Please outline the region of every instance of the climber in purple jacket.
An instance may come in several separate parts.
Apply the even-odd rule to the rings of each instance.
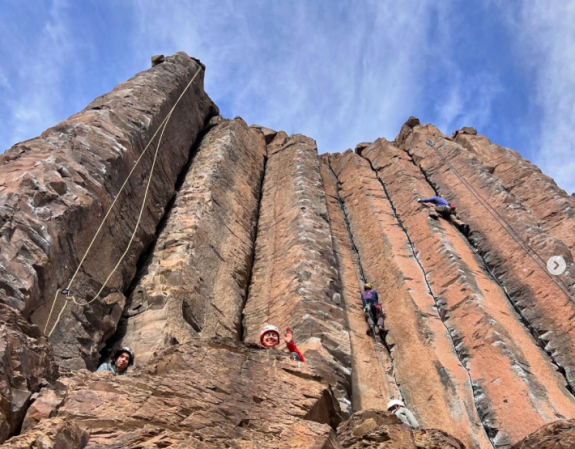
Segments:
[[[438,196],[431,196],[430,198],[418,199],[418,203],[431,203],[435,205],[435,207],[429,210],[429,217],[436,219],[440,216],[452,222],[464,235],[469,236],[469,226],[461,221],[457,216],[455,204],[452,204],[443,198]]]
[[[377,291],[373,290],[371,284],[365,284],[364,290],[361,294],[361,298],[364,310],[365,318],[369,327],[366,333],[369,335],[372,333],[384,335],[384,329],[383,325],[384,321],[384,314],[381,305],[379,304]]]

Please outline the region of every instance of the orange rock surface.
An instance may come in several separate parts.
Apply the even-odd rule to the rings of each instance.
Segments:
[[[222,117],[203,89],[204,65],[182,53],[154,57],[154,66],[92,102],[86,109],[31,140],[17,144],[0,157],[0,443],[7,448],[218,448],[243,449],[442,448],[449,449],[572,448],[575,411],[573,200],[519,154],[491,143],[471,128],[462,128],[451,138],[411,116],[394,141],[363,142],[343,153],[318,155],[314,139]],[[80,303],[92,299],[125,251],[126,255],[95,302],[81,307],[59,295],[53,316],[48,320],[55,292],[65,288],[132,168],[133,172],[80,271],[71,292]],[[359,293],[366,281],[375,286],[385,313],[384,336],[368,336]],[[306,362],[292,361],[284,343],[268,351],[258,346],[260,330],[267,324],[291,328]],[[444,218],[432,217],[416,199],[437,194],[452,202],[472,232],[463,234]],[[122,376],[92,372],[119,345],[130,345],[136,361]],[[402,399],[421,425],[413,430],[386,411],[389,399]],[[168,118],[141,221],[135,228],[158,142],[149,144]],[[563,255],[568,269],[556,276],[546,271],[545,262],[552,255]],[[176,104],[196,72],[199,77]],[[136,165],[147,144],[150,149]]]

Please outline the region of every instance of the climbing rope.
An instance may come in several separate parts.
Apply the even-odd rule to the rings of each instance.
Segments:
[[[546,269],[545,262],[533,248],[528,243],[523,241],[517,232],[470,184],[461,176],[457,170],[442,154],[432,141],[428,140],[426,144],[435,150],[439,156],[444,162],[454,173],[463,184],[472,194],[478,201],[493,217],[498,223],[510,236],[518,245],[545,273],[561,290],[569,299],[574,300],[568,289],[568,287],[560,280],[555,279]],[[539,261],[532,255],[534,254],[541,261]],[[525,248],[527,247],[533,254],[532,254]],[[504,222],[506,226],[503,225]]]
[[[146,203],[152,178],[164,133],[175,109],[202,69],[199,68],[188,83],[148,143],[136,161],[102,220],[85,253],[66,288],[62,290],[57,289],[54,298],[50,312],[44,328],[44,334],[45,334],[52,316],[58,296],[60,292],[65,295],[66,299],[48,336],[49,339],[59,323],[65,309],[70,301],[79,306],[86,306],[98,299],[110,279],[122,262],[129,250],[138,230]],[[90,301],[83,302],[78,302],[75,297],[71,294],[71,289],[75,279],[95,242],[113,208],[139,163],[160,131],[160,136],[157,144],[147,182],[141,207],[139,212],[137,221],[129,241],[127,247],[97,293]]]

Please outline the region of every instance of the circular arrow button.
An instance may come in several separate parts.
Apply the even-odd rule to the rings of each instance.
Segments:
[[[560,275],[565,271],[566,267],[566,263],[562,256],[553,256],[548,259],[547,264],[547,268],[550,273],[554,275]]]

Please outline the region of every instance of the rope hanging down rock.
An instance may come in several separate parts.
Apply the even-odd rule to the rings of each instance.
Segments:
[[[122,262],[129,250],[138,230],[146,203],[157,158],[165,130],[175,109],[202,69],[200,67],[186,86],[136,161],[115,197],[92,239],[85,253],[66,288],[62,290],[57,289],[54,298],[50,312],[44,328],[45,335],[51,319],[59,293],[65,294],[66,299],[51,330],[47,336],[51,336],[59,323],[65,309],[70,301],[79,306],[86,306],[92,303],[99,298],[111,277]],[[97,293],[90,301],[82,302],[78,302],[75,297],[71,294],[71,289],[80,270],[113,208],[139,163],[160,131],[161,131],[154,155],[145,190],[137,221],[127,246],[119,260],[109,274]]]

